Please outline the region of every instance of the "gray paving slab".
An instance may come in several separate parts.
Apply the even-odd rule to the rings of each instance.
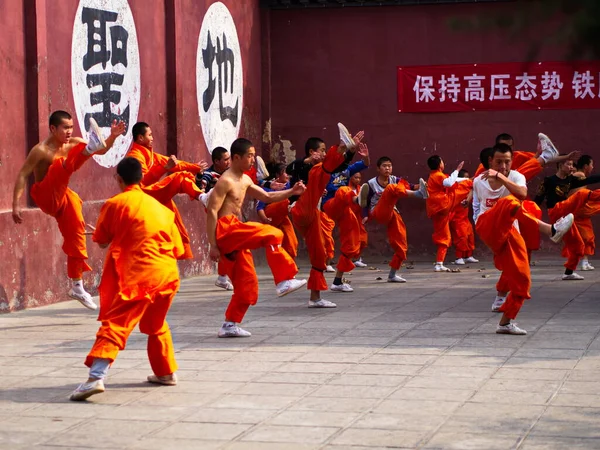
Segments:
[[[542,260],[532,268],[532,299],[526,303],[516,322],[530,333],[526,336],[503,336],[494,334],[498,316],[490,311],[498,274],[489,260],[463,269],[458,273],[436,274],[429,263],[417,262],[413,270],[402,270],[408,282],[397,286],[376,279],[386,275],[385,263],[371,262],[378,270],[358,269],[348,276],[356,290],[352,294],[325,293],[325,297],[339,304],[336,310],[308,310],[306,290],[277,299],[268,269],[259,266],[260,301],[247,315],[244,325],[254,336],[246,339],[220,339],[216,337],[230,295],[214,286],[212,275],[185,280],[169,314],[180,370],[178,387],[156,387],[143,382],[150,372],[144,336],[135,331],[106,379],[107,392],[81,404],[67,401],[70,391],[88,375],[83,360],[99,327],[94,315],[73,301],[0,316],[0,448],[78,448],[275,450],[358,450],[392,448],[444,449],[600,449],[600,272],[586,272],[584,282],[562,282],[560,260]],[[307,274],[308,264],[301,262],[301,276]]]

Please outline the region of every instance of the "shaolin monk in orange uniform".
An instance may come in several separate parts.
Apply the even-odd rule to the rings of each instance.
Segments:
[[[193,255],[190,245],[190,239],[181,217],[173,199],[174,196],[180,193],[185,193],[192,199],[197,200],[202,191],[197,186],[195,182],[196,175],[209,166],[203,161],[197,164],[180,161],[174,156],[169,157],[154,152],[152,131],[148,124],[143,122],[138,122],[132,127],[133,144],[127,155],[136,159],[141,163],[143,175],[141,186],[143,190],[175,213],[175,221],[181,236],[185,251],[178,259],[191,259]]]
[[[104,392],[104,378],[119,352],[125,348],[128,337],[138,324],[141,332],[148,335],[147,352],[153,374],[148,377],[149,383],[175,385],[177,381],[175,373],[177,369],[170,330],[165,318],[180,284],[176,258],[185,251],[174,220],[174,213],[153,198],[144,193],[140,186],[142,175],[141,164],[134,158],[126,157],[117,166],[117,180],[123,192],[106,201],[102,208],[92,239],[102,247],[109,247],[99,288],[101,309],[98,320],[102,323],[96,336],[96,340],[84,363],[90,368],[89,378],[72,393],[70,399],[75,401],[84,400],[92,395]]]
[[[258,282],[252,256],[251,249],[265,248],[267,261],[273,274],[278,296],[286,295],[305,285],[307,281],[294,279],[298,271],[294,261],[281,246],[283,238],[282,231],[272,226],[253,222],[240,222],[241,210],[246,194],[265,203],[275,203],[303,193],[305,188],[301,181],[292,188],[276,192],[267,192],[254,184],[250,177],[244,174],[255,162],[255,148],[249,140],[239,137],[231,146],[231,167],[219,178],[209,197],[207,209],[207,231],[210,248],[209,254],[212,260],[220,261],[220,267],[225,270],[233,285],[233,294],[225,314],[225,321],[218,333],[218,337],[249,337],[251,333],[239,327],[249,307],[258,301]]]
[[[583,209],[577,212],[575,216],[575,223],[584,243],[584,254],[579,265],[579,269],[583,271],[588,271],[596,269],[589,263],[589,257],[595,254],[595,236],[591,217],[600,214],[600,202],[594,202],[588,201]],[[576,172],[572,175],[580,180],[591,176],[594,168],[594,161],[590,155],[582,155],[578,160],[576,164]],[[571,191],[571,195],[581,188],[579,188]]]
[[[261,201],[257,202],[257,214],[262,223],[271,225],[279,229],[283,232],[283,236],[282,247],[294,260],[297,256],[298,241],[293,226],[289,217],[289,209],[290,203],[288,198],[279,202],[268,204]],[[282,186],[282,189],[290,189],[289,176],[286,172],[286,165],[282,163],[275,165],[275,177],[270,185]],[[271,192],[277,189],[272,188],[263,187],[264,191]]]
[[[328,286],[324,276],[330,251],[325,244],[328,238],[328,225],[324,225],[323,220],[332,220],[328,218],[322,219],[327,215],[317,208],[326,187],[330,180],[331,176],[339,166],[351,157],[345,144],[333,146],[325,154],[326,146],[322,139],[311,136],[305,144],[306,159],[302,167],[308,174],[308,182],[306,191],[295,203],[291,209],[292,220],[296,228],[305,241],[311,265],[311,269],[307,287],[310,291],[308,306],[312,308],[336,308],[336,304],[321,297],[321,291],[326,291]],[[349,137],[350,145],[357,145],[365,134],[361,132],[355,138]],[[288,174],[294,166],[299,165],[300,160],[288,166]]]
[[[354,262],[355,266],[361,268],[367,267],[367,264],[362,259],[361,254],[368,244],[368,234],[365,225],[367,218],[363,216],[362,209],[358,203],[353,203],[352,208],[357,218],[359,218],[359,242],[360,248],[359,259]],[[356,172],[348,179],[348,185],[358,197],[359,196],[362,183],[362,176],[361,172]]]
[[[456,205],[452,210],[450,222],[450,229],[452,237],[452,241],[455,247],[456,255],[456,259],[455,264],[460,265],[464,265],[468,263],[475,263],[480,262],[472,256],[475,248],[475,241],[474,230],[469,217],[469,201],[466,199]],[[463,183],[469,183],[472,189],[473,182],[470,179],[469,174],[464,168],[458,172],[458,178],[469,179]]]
[[[451,271],[443,265],[447,251],[451,244],[450,220],[453,209],[469,196],[472,186],[471,181],[466,178],[459,178],[458,175],[464,164],[464,161],[460,163],[455,171],[449,176],[444,173],[444,161],[437,154],[428,158],[427,163],[431,171],[427,183],[428,197],[426,201],[427,216],[432,219],[433,225],[432,239],[437,248],[436,264],[434,270],[438,272],[446,272]]]
[[[90,119],[90,142],[86,143],[81,138],[73,137],[73,120],[71,115],[64,111],[54,111],[49,118],[50,136],[31,149],[25,162],[18,174],[13,195],[13,221],[18,224],[23,222],[20,204],[20,199],[25,189],[27,179],[33,172],[35,180],[30,193],[39,208],[45,213],[55,218],[64,241],[62,248],[67,257],[67,273],[73,284],[68,295],[94,311],[97,307],[89,293],[84,290],[82,278],[83,272],[92,270],[86,261],[87,257],[85,224],[82,213],[82,201],[78,195],[68,187],[71,176],[94,154],[103,155],[110,149],[118,136],[125,132],[125,124],[121,122],[114,122],[111,127],[111,136],[104,141],[94,119]]]
[[[494,253],[494,264],[502,273],[497,285],[497,294],[491,310],[503,313],[496,331],[500,334],[523,335],[528,333],[513,323],[525,300],[530,298],[531,277],[527,251],[524,240],[515,226],[517,220],[519,226],[528,222],[537,225],[540,233],[545,234],[555,242],[559,242],[572,226],[574,219],[572,214],[558,220],[552,225],[545,223],[531,215],[522,207],[522,203],[527,197],[527,189],[525,176],[511,169],[512,151],[506,144],[497,144],[493,149],[489,162],[489,168],[474,180],[473,191],[480,204],[475,217],[477,234]]]
[[[410,197],[424,199],[428,196],[426,182],[421,178],[418,185],[412,185],[400,177],[392,175],[393,167],[391,158],[382,155],[377,162],[377,176],[371,179],[361,187],[359,199],[360,207],[369,207],[369,219],[386,226],[389,243],[395,254],[389,263],[390,271],[386,282],[397,283],[403,283],[407,281],[396,273],[401,267],[407,256],[408,249],[406,227],[400,214],[395,205],[400,198]]]

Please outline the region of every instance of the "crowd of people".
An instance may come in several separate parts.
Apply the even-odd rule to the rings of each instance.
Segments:
[[[80,197],[68,187],[70,177],[93,155],[105,154],[125,129],[125,124],[114,121],[109,138],[104,139],[96,123],[90,118],[89,142],[73,136],[73,119],[66,111],[55,111],[49,118],[50,137],[33,147],[17,177],[13,200],[13,220],[22,223],[20,202],[29,174],[36,178],[30,193],[39,208],[56,219],[64,241],[68,275],[73,283],[68,295],[94,311],[98,308],[82,283],[83,272],[92,270],[87,263],[86,233],[101,247],[108,247],[99,288],[101,326],[85,363],[90,368],[89,378],[72,393],[71,400],[83,400],[104,390],[103,379],[136,325],[148,336],[148,355],[153,372],[148,382],[175,386],[177,366],[166,316],[180,283],[176,260],[193,258],[190,239],[173,198],[183,193],[206,209],[209,257],[218,264],[216,286],[233,291],[218,337],[251,337],[240,325],[249,307],[258,301],[258,283],[251,250],[264,247],[278,297],[307,287],[309,308],[334,308],[338,305],[322,296],[324,292],[347,293],[354,291],[343,275],[365,265],[360,256],[368,244],[366,225],[369,221],[385,226],[393,253],[387,283],[406,283],[399,271],[407,257],[407,230],[396,203],[408,197],[422,200],[433,225],[432,240],[437,249],[433,272],[450,272],[445,263],[448,250],[454,243],[457,266],[475,262],[475,232],[494,255],[494,264],[501,273],[491,310],[502,313],[496,333],[516,335],[527,334],[513,322],[526,299],[530,298],[532,252],[539,249],[542,234],[555,243],[564,242],[562,254],[566,259],[563,280],[583,280],[575,270],[594,270],[588,258],[594,254],[594,232],[590,218],[600,211],[600,190],[587,190],[589,184],[600,182],[600,175],[593,175],[593,159],[588,155],[561,155],[548,137],[539,133],[537,152],[516,151],[511,135],[499,134],[493,146],[480,151],[480,164],[472,178],[462,162],[448,176],[444,160],[438,154],[428,157],[429,177],[413,183],[393,174],[393,158],[384,155],[376,160],[376,176],[363,184],[361,174],[371,163],[363,131],[353,136],[339,123],[340,141],[328,148],[323,140],[313,136],[306,141],[304,155],[288,165],[273,160],[266,165],[249,139],[237,138],[228,149],[218,147],[212,151],[212,165],[186,162],[154,152],[152,131],[148,123],[138,122],[132,128],[133,145],[117,166],[115,177],[122,192],[104,202],[96,226],[85,225]],[[304,239],[311,267],[308,280],[297,279],[298,238]],[[527,183],[540,174],[548,164],[557,164],[556,175],[544,178],[534,199],[529,201]],[[339,255],[335,269],[332,265],[335,249],[333,230],[339,228]],[[552,224],[541,221],[544,201]],[[257,221],[248,220],[247,205],[252,205]],[[330,286],[323,273],[336,272]]]

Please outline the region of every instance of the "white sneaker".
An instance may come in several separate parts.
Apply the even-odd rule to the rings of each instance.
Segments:
[[[435,267],[435,272],[451,272],[451,270],[443,265],[439,264],[436,264]]]
[[[506,301],[506,297],[502,297],[496,296],[492,306],[492,312],[500,312],[500,309],[505,302]]]
[[[579,281],[580,280],[584,280],[584,277],[574,272],[572,274],[568,275],[566,275],[566,274],[562,276],[562,280],[571,280],[575,281],[575,280]]]
[[[476,259],[475,258],[471,256],[463,260],[467,263],[477,263],[480,261]]]
[[[354,265],[359,268],[363,268],[368,267],[368,265],[362,261],[362,258],[354,262]]]
[[[552,235],[550,239],[555,243],[557,243],[561,241],[565,234],[569,231],[572,226],[574,222],[574,216],[571,212],[569,214],[559,219],[553,224],[553,228],[555,232],[553,236]]]
[[[75,299],[81,303],[82,305],[91,310],[97,310],[98,306],[94,303],[90,294],[84,290],[77,291],[73,288],[68,292],[69,297]]]
[[[330,273],[334,273],[337,271],[332,267],[334,266],[328,265],[327,264],[325,272]]]
[[[358,199],[358,203],[361,208],[366,208],[368,205],[368,197],[370,190],[368,183],[364,183],[361,187],[359,192]]]
[[[232,291],[234,288],[232,284],[227,277],[228,276],[218,276],[217,280],[215,282],[215,286],[230,291]]]
[[[548,136],[542,133],[538,133],[538,144],[542,151],[540,156],[543,158],[546,163],[559,156],[559,153],[555,146],[552,142]]]
[[[156,384],[168,386],[173,386],[177,385],[178,379],[177,380],[177,376],[174,372],[173,374],[163,376],[151,375],[147,376],[147,381],[152,384]]]
[[[85,400],[91,396],[96,394],[105,392],[105,388],[103,382],[104,381],[100,379],[89,382],[85,382],[79,385],[70,395],[69,400],[74,401],[81,401]]]
[[[596,269],[587,261],[582,261],[579,266],[578,269],[584,271],[591,271]]]
[[[406,281],[406,280],[398,275],[394,275],[394,277],[388,277],[387,282],[392,283],[405,283]]]
[[[208,193],[201,193],[198,198],[199,200],[204,206],[206,208],[207,206],[210,193],[210,192]]]
[[[338,127],[340,135],[340,141],[349,149],[353,149],[356,145],[356,144],[353,139],[352,136],[348,130],[342,123],[338,123]]]
[[[466,264],[464,259],[462,258],[458,258],[457,260],[456,258],[455,264],[458,265],[464,265]]]
[[[280,297],[284,296],[299,289],[307,284],[307,281],[303,279],[302,280],[298,279],[292,279],[286,280],[281,282],[277,284],[276,289],[277,295]]]
[[[269,173],[262,157],[257,155],[255,159],[255,161],[257,172],[257,179],[259,180],[263,180],[269,177]]]
[[[429,196],[428,190],[427,188],[427,184],[423,178],[420,178],[419,181],[419,192],[421,192],[423,196],[423,199],[427,199]]]
[[[103,138],[100,130],[96,121],[90,116],[89,122],[88,143],[86,148],[86,152],[90,155],[106,148],[106,143]]]
[[[527,331],[518,327],[517,327],[515,323],[510,322],[506,325],[498,325],[496,331],[497,334],[501,334],[522,335],[526,335]]]
[[[337,306],[335,303],[328,301],[324,299],[320,299],[317,301],[309,300],[308,305],[309,308],[336,308]]]
[[[233,322],[225,322],[222,326],[218,333],[218,338],[242,337],[250,337],[251,333],[243,329]]]
[[[288,211],[290,214],[292,210],[296,204],[296,202],[291,203],[288,207]]]
[[[345,283],[338,285],[333,284],[330,286],[330,290],[334,292],[353,292],[354,290],[349,284]]]

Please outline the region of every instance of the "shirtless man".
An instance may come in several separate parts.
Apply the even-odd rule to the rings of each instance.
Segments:
[[[36,180],[30,193],[37,206],[45,213],[55,218],[64,240],[62,248],[67,256],[67,265],[68,277],[73,281],[68,296],[77,300],[89,309],[96,310],[97,306],[92,300],[91,295],[84,289],[82,279],[83,272],[92,270],[86,262],[87,256],[85,233],[85,224],[82,213],[82,202],[79,196],[67,186],[71,175],[94,154],[101,155],[106,153],[112,146],[118,136],[124,133],[126,125],[122,122],[113,122],[110,135],[105,142],[94,119],[90,119],[89,144],[79,137],[73,137],[73,120],[71,115],[64,111],[54,111],[49,118],[50,136],[31,149],[24,164],[17,176],[13,197],[13,221],[20,225],[23,221],[20,199],[24,192],[28,177],[33,173]]]
[[[267,203],[282,201],[293,195],[300,195],[306,190],[301,180],[290,189],[279,191],[267,192],[255,185],[249,176],[244,174],[255,163],[255,148],[249,140],[240,137],[231,145],[231,167],[222,174],[212,190],[207,204],[207,230],[210,247],[209,255],[213,261],[220,261],[220,265],[231,279],[233,286],[233,294],[225,315],[225,321],[218,333],[218,337],[248,337],[252,334],[238,326],[250,306],[256,304],[258,297],[258,282],[252,256],[251,249],[265,248],[267,261],[273,274],[278,296],[284,296],[306,285],[306,280],[295,280],[298,270],[294,261],[281,246],[283,235],[282,231],[272,226],[253,222],[244,222],[240,220],[242,206],[246,195]]]

